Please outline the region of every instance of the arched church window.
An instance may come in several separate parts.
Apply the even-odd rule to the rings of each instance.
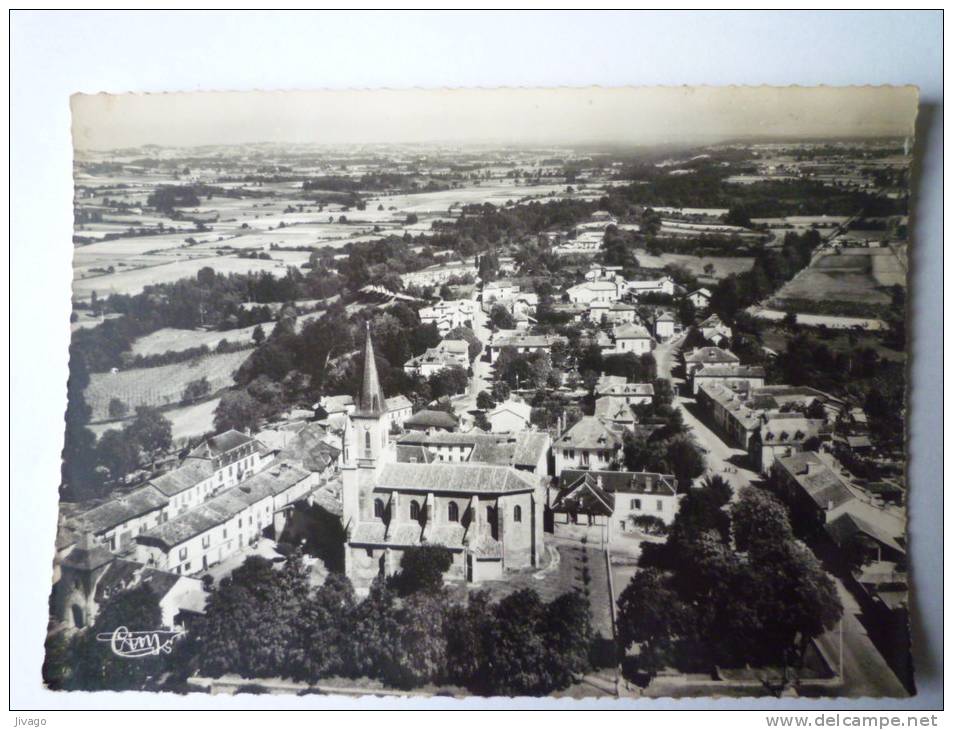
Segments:
[[[420,504],[416,500],[412,500],[410,504],[410,519],[413,521],[419,521],[420,517]]]
[[[384,515],[384,502],[380,499],[374,499],[374,517],[376,518],[383,519]]]
[[[365,430],[365,449],[369,451],[371,448],[371,435],[370,430]]]
[[[521,522],[522,518],[522,511],[520,505],[516,505],[514,508],[513,517],[513,522]]]
[[[448,517],[449,521],[454,522],[459,522],[459,510],[458,506],[455,502],[451,501],[448,506]]]

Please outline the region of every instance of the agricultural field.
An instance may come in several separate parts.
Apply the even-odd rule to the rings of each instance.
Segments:
[[[889,305],[892,297],[884,288],[897,284],[906,285],[906,270],[891,248],[846,248],[839,251],[823,254],[815,258],[812,263],[781,288],[772,300],[772,307],[785,300],[804,300],[822,302],[836,301],[873,305]]]
[[[214,413],[221,398],[213,398],[197,404],[164,410],[162,415],[172,423],[172,436],[175,443],[187,439],[204,435],[214,429]],[[112,429],[122,429],[125,423],[121,421],[95,423],[89,426],[98,439],[105,431]]]
[[[132,354],[144,356],[158,355],[168,352],[177,352],[203,346],[213,349],[224,339],[231,344],[240,343],[252,343],[255,326],[222,331],[193,330],[170,328],[163,328],[136,340],[132,347]],[[296,325],[299,330],[307,323],[321,316],[321,311],[297,316]],[[269,335],[276,325],[275,321],[260,324],[264,334]]]
[[[151,368],[132,369],[113,373],[93,373],[84,395],[92,411],[91,422],[108,420],[108,405],[111,399],[118,398],[132,410],[141,405],[160,407],[174,405],[180,402],[186,385],[190,382],[204,377],[208,379],[213,393],[234,384],[234,373],[249,356],[253,350],[244,350],[239,352],[210,355],[187,362]]]
[[[221,274],[238,273],[247,273],[255,271],[270,271],[277,276],[283,276],[287,267],[285,261],[238,258],[234,256],[204,256],[199,258],[170,260],[155,256],[156,265],[74,280],[73,285],[73,298],[78,301],[89,300],[94,290],[100,298],[113,293],[122,294],[135,294],[141,292],[147,285],[176,281],[183,278],[194,277],[201,268],[208,266]]]
[[[754,257],[722,257],[704,256],[700,257],[687,254],[678,254],[664,253],[658,256],[651,255],[644,249],[635,249],[635,255],[641,267],[653,269],[661,269],[668,265],[672,264],[684,267],[697,277],[706,278],[705,266],[711,264],[715,269],[712,279],[720,279],[732,274],[736,274],[750,269],[754,261]]]

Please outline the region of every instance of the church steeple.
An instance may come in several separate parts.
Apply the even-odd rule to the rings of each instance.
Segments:
[[[358,395],[354,416],[368,418],[378,418],[385,414],[387,410],[384,394],[380,383],[376,365],[375,356],[371,337],[369,323],[367,323],[363,375],[361,389]]]

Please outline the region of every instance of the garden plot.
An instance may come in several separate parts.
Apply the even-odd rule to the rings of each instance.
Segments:
[[[754,257],[721,257],[705,256],[699,257],[686,254],[676,254],[664,253],[658,256],[653,256],[643,249],[637,249],[634,253],[641,267],[651,269],[662,269],[667,265],[676,265],[684,267],[697,277],[707,277],[705,267],[710,264],[716,268],[711,278],[720,279],[732,274],[740,273],[751,269],[754,261]]]
[[[773,302],[793,299],[820,302],[850,302],[874,305],[890,304],[890,294],[882,290],[883,281],[896,281],[895,266],[899,268],[899,262],[891,249],[845,248],[839,252],[821,255],[780,289],[774,297]],[[880,276],[875,275],[875,259],[885,258],[885,262],[877,264]]]
[[[132,412],[138,406],[161,407],[178,404],[188,383],[206,377],[213,393],[233,385],[235,372],[249,356],[253,350],[245,350],[234,353],[214,354],[181,363],[151,368],[132,369],[113,373],[92,373],[84,396],[92,411],[91,421],[103,421],[108,419],[108,403],[114,398],[119,398]]]
[[[213,349],[224,339],[231,344],[253,342],[253,333],[256,326],[220,331],[215,331],[163,328],[136,340],[131,349],[132,355],[151,356],[182,351],[203,346]],[[324,312],[315,312],[298,316],[296,320],[296,326],[299,330],[307,323],[321,316]],[[267,322],[260,325],[265,335],[269,335],[275,326],[276,322]]]
[[[183,278],[194,277],[200,269],[207,266],[222,274],[239,273],[243,274],[258,271],[269,271],[278,276],[283,276],[287,269],[287,264],[280,260],[248,259],[231,256],[214,256],[210,255],[196,258],[168,261],[155,256],[155,265],[103,275],[74,280],[73,285],[73,299],[81,301],[89,299],[94,290],[100,298],[113,294],[136,294],[144,290],[146,286],[155,284],[173,282]]]

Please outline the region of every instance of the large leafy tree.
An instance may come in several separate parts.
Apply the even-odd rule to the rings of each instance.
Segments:
[[[400,595],[404,596],[419,592],[438,592],[443,586],[443,576],[452,564],[452,552],[447,548],[440,545],[421,545],[410,547],[403,552],[400,571],[394,575],[391,582]]]
[[[171,422],[161,414],[157,408],[146,406],[138,406],[135,418],[124,430],[126,437],[136,444],[154,460],[160,454],[169,450],[172,445],[172,437]]]
[[[175,645],[171,655],[160,654],[132,659],[120,657],[113,653],[110,643],[96,639],[99,634],[112,634],[115,629],[124,626],[132,632],[162,628],[162,614],[157,597],[148,586],[142,585],[136,588],[117,594],[102,607],[92,626],[77,639],[72,647],[71,655],[72,673],[64,685],[69,689],[92,690],[126,690],[143,689],[158,682],[166,668],[170,657],[174,657]]]

